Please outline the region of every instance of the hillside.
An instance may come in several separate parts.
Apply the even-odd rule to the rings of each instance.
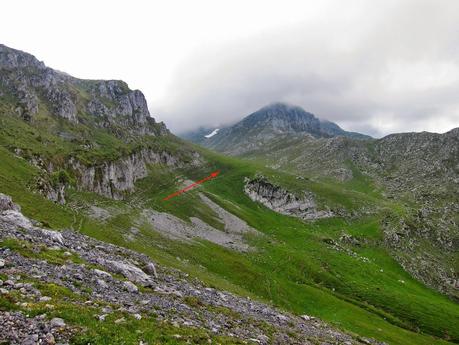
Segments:
[[[394,260],[396,248],[387,245],[386,224],[400,224],[418,206],[407,199],[390,197],[397,189],[382,183],[384,176],[359,173],[357,158],[344,179],[299,174],[295,166],[270,167],[269,156],[261,154],[243,159],[225,156],[186,142],[170,134],[166,127],[150,118],[139,91],[129,90],[124,82],[80,80],[50,69],[28,54],[2,46],[0,72],[0,194],[0,321],[8,327],[1,330],[0,340],[16,344],[59,341],[80,344],[198,343],[299,344],[439,344],[458,343],[459,308],[449,290],[442,293],[428,287]],[[216,170],[220,170],[218,177],[167,201],[165,197]],[[322,135],[313,138],[315,143],[352,142],[356,147],[372,145],[373,141]],[[98,92],[109,84],[121,86],[107,96]],[[454,176],[455,170],[441,169],[440,182]],[[407,166],[397,172],[404,176],[419,177]],[[101,102],[108,109],[100,113],[89,105]],[[432,139],[440,150],[431,157],[443,153],[444,142]],[[311,137],[302,135],[295,144],[302,145]],[[27,99],[34,99],[38,108],[27,106]],[[438,170],[432,170],[432,181],[437,178]],[[53,93],[67,96],[53,98]],[[447,150],[454,158],[455,150]]]

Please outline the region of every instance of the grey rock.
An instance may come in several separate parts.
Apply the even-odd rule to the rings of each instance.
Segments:
[[[0,212],[11,210],[14,211],[20,211],[20,209],[19,205],[18,205],[13,202],[11,197],[4,194],[0,193]]]
[[[139,268],[137,266],[124,262],[112,260],[103,260],[102,263],[105,266],[110,270],[115,273],[117,273],[122,275],[131,281],[141,284],[143,286],[149,286],[153,284],[153,281],[149,275],[148,275]]]
[[[44,229],[42,229],[43,234],[54,242],[56,242],[62,245],[64,244],[64,240],[63,237],[61,233],[56,231]],[[60,249],[59,247],[58,249]]]
[[[148,264],[143,267],[143,269],[146,273],[155,277],[156,279],[158,276],[155,265],[151,262],[148,263]]]
[[[58,317],[51,319],[50,323],[51,327],[56,328],[61,328],[65,326],[66,325],[64,320],[61,318],[56,318]]]
[[[123,287],[128,291],[132,293],[134,293],[138,292],[138,287],[136,285],[129,281],[127,281],[123,283]]]
[[[312,193],[305,192],[303,197],[301,198],[286,190],[269,182],[265,177],[261,176],[254,179],[250,179],[246,178],[245,182],[244,191],[253,201],[261,203],[267,207],[279,213],[293,216],[307,220],[312,220],[333,217],[334,213],[329,210],[319,210],[314,199]]]

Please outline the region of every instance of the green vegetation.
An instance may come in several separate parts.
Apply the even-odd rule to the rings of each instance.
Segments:
[[[19,253],[25,257],[37,259],[44,260],[52,264],[59,265],[63,265],[66,261],[70,261],[74,263],[79,264],[85,263],[85,261],[75,254],[73,253],[66,252],[60,249],[52,249],[42,246],[38,247],[33,245],[29,242],[25,241],[20,241],[12,238],[8,238],[0,242],[0,247],[7,248],[15,251]]]
[[[294,174],[270,170],[258,161],[250,162],[224,157],[193,146],[187,147],[176,138],[140,138],[127,144],[108,131],[78,125],[74,126],[45,114],[33,126],[11,116],[1,116],[0,125],[0,192],[11,195],[27,215],[54,229],[72,228],[102,240],[125,246],[148,255],[161,264],[176,267],[215,287],[266,301],[291,312],[316,316],[338,327],[362,336],[371,337],[393,344],[441,344],[447,341],[459,343],[459,308],[457,304],[410,277],[390,255],[382,243],[381,222],[389,213],[395,217],[407,211],[403,204],[385,199],[369,178],[355,172],[353,180],[343,183],[325,179],[296,179]],[[68,206],[61,206],[48,201],[34,191],[34,181],[42,172],[22,159],[14,156],[10,150],[21,148],[23,157],[41,156],[57,165],[72,156],[88,163],[114,159],[144,146],[168,150],[189,159],[185,153],[194,148],[210,162],[199,169],[171,170],[163,166],[151,166],[149,176],[137,183],[135,192],[124,201],[109,200],[91,193],[68,189]],[[166,239],[147,224],[138,222],[143,209],[148,208],[170,213],[187,221],[192,215],[221,230],[223,225],[216,215],[199,197],[198,192],[202,192],[219,205],[241,218],[264,235],[247,237],[255,251],[240,253],[204,241],[180,242]],[[205,342],[210,336],[199,330],[181,329],[155,323],[154,316],[146,316],[141,321],[126,317],[127,323],[116,325],[113,320],[124,315],[115,315],[104,323],[95,323],[91,307],[77,305],[63,299],[48,316],[59,316],[71,323],[88,329],[75,343],[111,344],[119,342],[121,338],[128,344],[140,341],[171,343],[180,342],[173,334],[178,334],[194,343]],[[294,192],[309,190],[316,194],[321,204],[355,213],[358,216],[307,222],[281,215],[251,201],[243,192],[243,179],[258,173]],[[61,264],[70,258],[60,251],[41,249],[36,251],[26,243],[4,240],[0,245],[14,249],[27,256]],[[181,187],[182,180],[203,178],[216,169],[221,169],[221,175],[198,188],[164,203],[163,198]],[[102,222],[87,216],[90,205],[97,205],[109,210],[113,216]],[[60,170],[50,178],[58,182],[71,182],[74,178],[69,171]],[[46,293],[69,297],[68,292],[56,287],[42,286]],[[7,310],[16,308],[12,300],[2,296],[0,307]],[[131,241],[124,236],[134,224],[141,232]],[[339,239],[344,233],[358,239],[359,244],[348,244]],[[71,133],[74,139],[68,140],[56,135],[62,132]],[[43,311],[43,305],[32,306],[37,313]],[[227,339],[215,339],[222,343],[232,343]],[[372,211],[367,214],[358,212],[363,209]],[[75,263],[82,259],[70,257]],[[141,333],[129,331],[137,328]]]

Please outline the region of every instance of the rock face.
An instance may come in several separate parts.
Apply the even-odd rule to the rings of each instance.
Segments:
[[[275,211],[282,214],[293,216],[307,220],[311,220],[330,217],[334,216],[333,212],[326,210],[318,210],[313,195],[310,193],[305,193],[304,197],[300,198],[293,194],[278,186],[271,184],[268,180],[263,177],[259,177],[252,180],[246,178],[245,182],[244,191],[252,200],[258,202]]]
[[[184,165],[181,161],[167,152],[159,152],[149,149],[143,149],[138,152],[133,153],[123,158],[113,161],[104,162],[98,165],[87,166],[76,160],[71,159],[68,164],[68,168],[74,172],[79,182],[79,189],[91,191],[107,197],[120,200],[127,193],[131,192],[134,188],[134,183],[138,180],[147,176],[148,173],[147,164],[162,164],[173,167],[178,167]],[[200,164],[199,155],[195,154],[195,160],[191,162],[191,166]]]
[[[161,135],[169,133],[164,124],[156,122],[150,115],[144,95],[138,90],[130,90],[125,82],[114,80],[81,80],[50,68],[30,54],[0,45],[0,89],[5,99],[12,99],[16,101],[11,103],[12,110],[24,119],[30,121],[40,112],[49,113],[75,123],[84,123],[88,114],[93,123],[101,127],[116,127],[123,126],[126,130],[136,134]]]
[[[0,213],[0,242],[6,239],[17,241],[28,246],[35,255],[48,250],[59,251],[80,258],[77,262],[69,260],[62,264],[54,264],[42,257],[24,256],[14,249],[0,247],[0,255],[5,263],[0,269],[0,273],[9,277],[1,289],[16,311],[0,310],[0,320],[1,324],[0,341],[10,344],[38,344],[71,343],[73,338],[86,330],[75,319],[66,321],[65,316],[51,318],[46,312],[34,317],[29,316],[31,306],[52,310],[55,303],[65,302],[66,308],[79,312],[85,310],[94,315],[94,322],[108,322],[109,314],[117,325],[132,319],[146,319],[153,327],[164,324],[168,327],[199,329],[204,330],[211,336],[227,336],[230,343],[284,344],[362,344],[362,339],[334,329],[318,319],[311,317],[300,317],[280,311],[271,306],[226,292],[207,287],[201,282],[177,270],[157,266],[157,278],[139,268],[154,265],[147,256],[116,246],[102,242],[72,231],[56,232],[33,226],[23,229],[22,224],[5,217],[5,212],[17,212],[30,224],[34,223],[21,214],[8,196],[0,195],[0,206],[6,201],[6,210]],[[62,296],[57,293],[51,297],[43,296],[39,286],[52,284],[67,292]],[[140,331],[134,335],[139,343],[145,343]],[[364,339],[366,344],[381,344],[371,339]],[[109,272],[123,275],[127,280],[121,279]],[[145,285],[150,288],[139,289],[136,284]],[[91,268],[98,264],[98,269]],[[128,327],[124,332],[131,332]],[[151,317],[153,309],[155,317]],[[103,327],[110,327],[108,323]]]
[[[309,136],[317,138],[326,138],[339,136],[350,137],[360,139],[368,139],[369,137],[362,134],[351,132],[347,132],[334,123],[316,118],[313,114],[307,112],[300,107],[290,105],[283,103],[274,103],[260,109],[246,117],[235,125],[220,129],[217,134],[207,137],[202,134],[204,129],[200,128],[195,132],[184,133],[182,137],[207,147],[233,155],[238,155],[257,150],[263,147],[264,144],[273,140],[280,135],[288,136],[292,135]]]

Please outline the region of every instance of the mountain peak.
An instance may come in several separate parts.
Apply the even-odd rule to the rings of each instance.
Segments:
[[[184,134],[183,137],[194,142],[216,150],[236,155],[245,153],[251,151],[256,151],[271,141],[280,139],[286,136],[308,136],[316,138],[328,138],[340,136],[349,137],[356,139],[368,139],[371,137],[358,133],[348,132],[342,129],[335,123],[317,118],[314,114],[305,111],[302,107],[282,102],[274,102],[263,107],[246,117],[234,125],[213,132],[209,135],[212,130],[200,130]]]

